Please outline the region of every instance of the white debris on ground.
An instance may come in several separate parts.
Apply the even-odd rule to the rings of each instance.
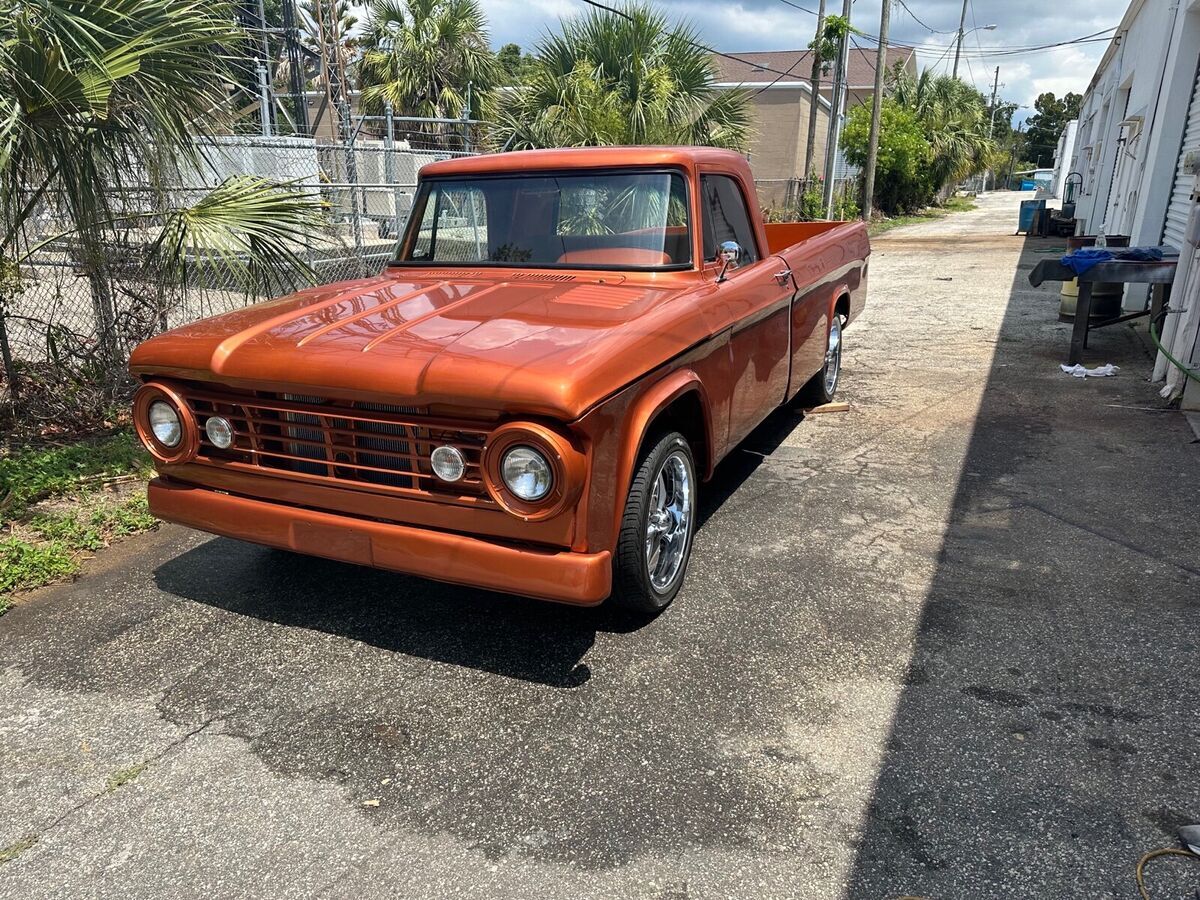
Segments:
[[[1089,369],[1080,364],[1069,366],[1064,364],[1059,366],[1064,373],[1080,378],[1091,377],[1100,377],[1113,376],[1119,373],[1120,369],[1117,365],[1107,364]]]

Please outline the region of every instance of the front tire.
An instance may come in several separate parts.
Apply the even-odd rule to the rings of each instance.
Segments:
[[[644,614],[657,613],[670,604],[680,590],[690,555],[696,515],[696,480],[694,459],[688,440],[679,432],[671,432],[658,439],[640,460],[630,487],[619,537],[614,572],[614,602],[627,609]]]
[[[798,406],[809,408],[832,402],[836,393],[840,378],[844,331],[847,319],[839,313],[835,313],[831,318],[827,338],[827,345],[822,369],[802,388],[797,398]]]

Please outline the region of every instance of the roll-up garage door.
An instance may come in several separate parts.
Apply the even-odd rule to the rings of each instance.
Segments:
[[[1169,203],[1164,226],[1163,244],[1177,248],[1182,247],[1191,204],[1190,200],[1193,183],[1193,175],[1185,170],[1184,162],[1190,152],[1200,152],[1200,71],[1198,71],[1189,106],[1182,147],[1178,157],[1172,192]]]

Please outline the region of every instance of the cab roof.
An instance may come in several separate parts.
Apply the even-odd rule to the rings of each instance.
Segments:
[[[432,163],[421,168],[422,177],[457,175],[478,175],[541,170],[641,167],[681,167],[691,172],[700,167],[749,172],[746,157],[734,151],[709,147],[679,146],[633,146],[629,147],[595,147],[518,151],[460,157]]]

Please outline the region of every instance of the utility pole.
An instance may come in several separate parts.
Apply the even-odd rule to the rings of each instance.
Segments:
[[[295,122],[299,134],[306,137],[309,133],[307,101],[304,91],[304,74],[302,68],[300,43],[297,36],[295,0],[282,0],[282,16],[291,94],[293,98]]]
[[[270,69],[271,58],[267,24],[265,13],[264,0],[257,0],[257,11],[263,55],[258,67],[262,108],[261,107],[262,129],[264,136],[270,136],[273,116],[273,103],[271,93],[272,77]]]
[[[811,178],[814,162],[816,143],[817,123],[820,105],[820,78],[822,65],[821,46],[823,37],[825,14],[825,0],[820,0],[814,43],[814,51],[810,87],[810,105],[806,153],[804,167],[804,178],[806,182]]]
[[[885,73],[890,22],[890,9],[892,0],[882,0],[879,40],[875,70],[874,93],[872,99],[872,115],[869,134],[869,142],[861,207],[863,220],[870,223],[875,182]]]
[[[994,125],[996,110],[996,105],[999,82],[999,65],[995,69],[993,89],[991,96],[991,106],[989,126],[989,139],[994,138]],[[984,190],[987,191],[991,179],[992,171],[990,167],[985,175]]]
[[[829,134],[826,150],[824,171],[825,179],[823,200],[827,219],[832,219],[834,182],[836,156],[842,128],[842,111],[844,107],[846,70],[848,61],[849,31],[852,6],[852,0],[843,0],[843,17],[846,30],[841,39],[831,106]]]
[[[964,36],[965,20],[969,0],[963,0],[963,4],[960,19],[960,25],[957,34],[955,56],[953,68],[953,77],[957,79],[959,62]]]
[[[259,85],[260,101],[260,120],[262,137],[272,137],[271,95],[268,71],[265,65],[261,62],[256,66]]]

